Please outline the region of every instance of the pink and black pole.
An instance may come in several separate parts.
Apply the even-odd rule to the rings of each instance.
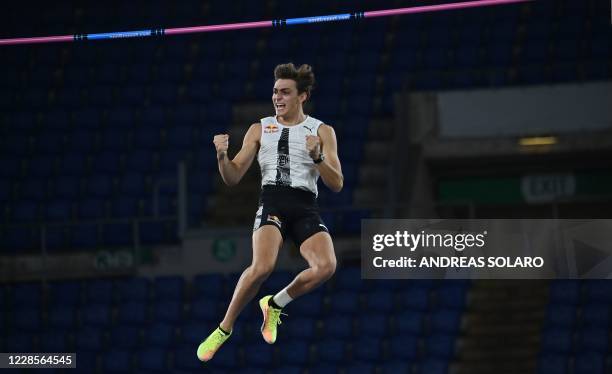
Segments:
[[[224,24],[164,29],[163,28],[132,31],[54,36],[17,38],[0,39],[0,46],[10,45],[81,41],[98,40],[119,39],[168,35],[200,33],[222,31],[286,26],[317,23],[346,21],[354,19],[381,17],[452,10],[509,4],[525,2],[533,0],[479,0],[442,4],[421,6],[383,10],[329,15],[250,22]]]

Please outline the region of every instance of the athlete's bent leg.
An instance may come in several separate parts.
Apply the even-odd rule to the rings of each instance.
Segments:
[[[314,289],[329,279],[334,274],[336,267],[336,259],[332,240],[330,235],[326,232],[318,232],[304,241],[300,247],[300,252],[303,257],[309,264],[309,268],[299,273],[286,289],[286,291],[292,300]]]
[[[252,244],[253,246],[253,256],[252,263],[242,274],[236,286],[230,303],[224,318],[220,325],[223,330],[230,332],[237,317],[247,304],[254,298],[263,282],[267,279],[273,270],[277,259],[278,253],[283,241],[280,232],[277,227],[270,225],[265,225],[256,230],[253,234]]]
[[[217,328],[198,346],[197,355],[200,360],[205,362],[211,360],[217,351],[230,336],[236,319],[247,303],[254,297],[262,283],[269,275],[274,267],[279,250],[282,244],[282,237],[278,229],[272,226],[264,226],[253,232],[253,258],[252,263],[242,274],[237,284],[231,301],[225,316],[223,320]]]

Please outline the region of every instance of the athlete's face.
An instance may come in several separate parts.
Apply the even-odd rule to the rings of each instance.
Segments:
[[[276,114],[280,116],[294,115],[298,110],[306,99],[306,93],[298,94],[297,86],[295,81],[291,79],[277,79],[274,85],[272,99]]]

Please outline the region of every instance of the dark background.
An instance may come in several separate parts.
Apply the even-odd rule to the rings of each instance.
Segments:
[[[538,134],[558,136],[556,145],[531,148],[517,146],[520,130],[505,135],[447,139],[437,126],[437,107],[428,101],[439,93],[541,87],[572,87],[611,80],[610,4],[606,1],[542,0],[521,4],[347,22],[154,38],[0,47],[0,249],[2,280],[0,291],[0,350],[7,352],[78,352],[78,372],[101,372],[386,373],[602,373],[611,371],[610,334],[612,291],[609,281],[361,281],[357,246],[362,218],[609,218],[612,190],[610,129],[580,130]],[[218,321],[231,295],[237,275],[216,270],[214,263],[202,263],[202,274],[145,272],[144,267],[168,268],[192,236],[217,236],[231,228],[248,235],[257,203],[258,171],[255,165],[239,186],[229,190],[218,179],[212,135],[229,132],[234,153],[248,125],[269,113],[274,66],[286,62],[312,64],[318,83],[306,111],[335,127],[346,185],[339,195],[320,187],[322,215],[334,235],[340,266],[334,278],[319,290],[290,305],[278,345],[268,347],[259,340],[259,313],[248,308],[235,334],[210,364],[203,366],[195,357],[197,345]],[[1,38],[166,28],[321,15],[441,3],[436,1],[150,2],[28,2],[6,5],[0,14]],[[534,204],[520,194],[521,177],[533,175],[573,175],[577,192]],[[272,291],[284,287],[296,270],[284,268],[273,275],[266,286]],[[186,164],[186,212],[181,210],[177,172],[180,160]],[[415,113],[430,113],[425,136],[415,136]],[[182,215],[187,217],[187,231],[177,230]]]

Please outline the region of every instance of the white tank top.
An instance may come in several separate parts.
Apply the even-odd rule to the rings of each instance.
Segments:
[[[257,159],[262,173],[262,185],[275,185],[291,187],[306,190],[318,195],[317,184],[319,173],[306,149],[306,135],[317,135],[318,129],[322,122],[309,116],[302,122],[296,125],[288,126],[279,123],[275,116],[260,119],[262,131],[259,151]]]

